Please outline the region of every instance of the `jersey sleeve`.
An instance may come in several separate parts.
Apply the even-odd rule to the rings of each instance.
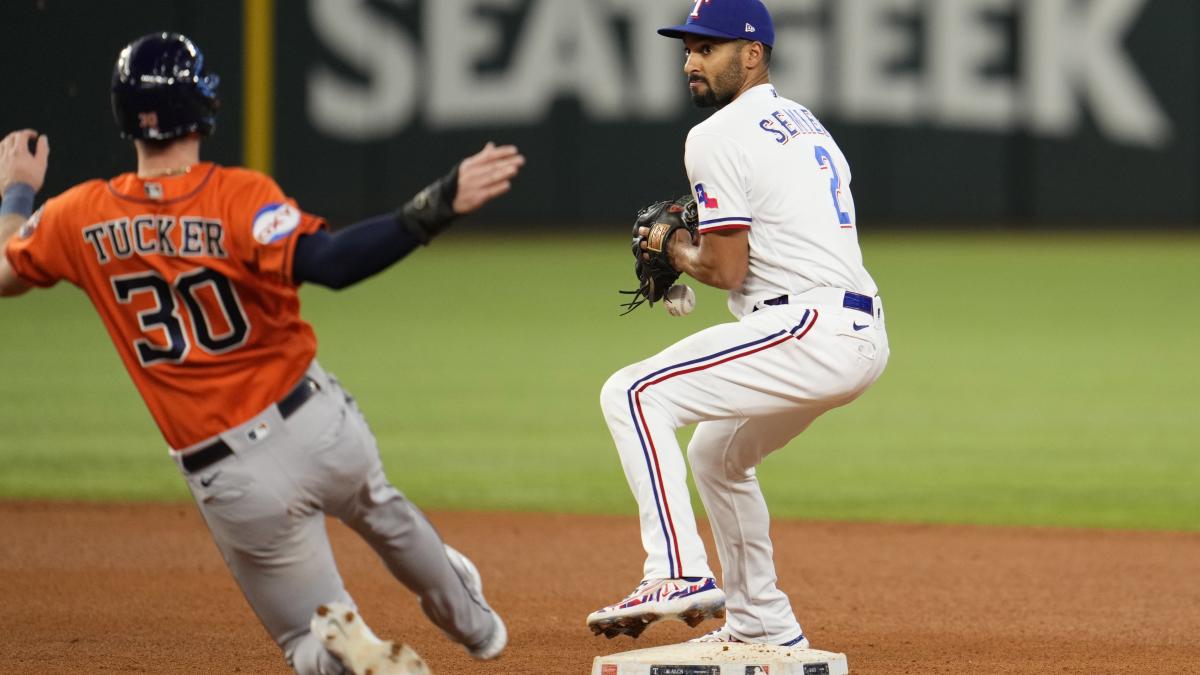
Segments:
[[[244,184],[232,201],[234,239],[232,245],[238,256],[259,273],[286,285],[295,285],[292,269],[296,243],[302,235],[309,234],[325,227],[325,219],[302,211],[294,200],[286,196],[278,185],[267,176],[246,171],[242,176]]]
[[[51,287],[64,278],[77,284],[76,270],[69,253],[72,249],[62,239],[64,227],[62,198],[56,198],[48,201],[32,215],[10,239],[5,250],[10,266],[23,281],[38,287]]]
[[[741,148],[728,138],[713,133],[692,133],[688,138],[685,150],[685,165],[697,203],[699,219],[698,227],[701,233],[727,229],[749,229],[753,222],[749,206],[747,182],[745,178],[748,166]]]

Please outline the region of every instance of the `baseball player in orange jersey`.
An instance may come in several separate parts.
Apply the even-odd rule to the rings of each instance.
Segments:
[[[443,543],[427,519],[386,479],[374,438],[352,397],[317,363],[314,330],[300,318],[297,286],[304,281],[341,289],[385,268],[437,235],[456,216],[470,212],[507,191],[524,160],[515,147],[487,145],[397,210],[330,234],[321,218],[303,212],[268,176],[199,161],[200,138],[214,130],[218,79],[206,70],[201,52],[184,36],[161,32],[134,41],[121,52],[113,74],[113,111],[123,136],[133,139],[138,159],[137,172],[79,184],[30,213],[48,165],[49,141],[32,130],[11,132],[0,145],[0,245],[0,295],[11,296],[66,280],[87,292],[170,449],[221,552],[248,601],[297,674],[428,672],[411,649],[377,639],[360,619],[335,566],[324,525],[325,513],[342,519],[376,550],[396,578],[416,593],[429,619],[479,660],[497,657],[508,642],[504,623],[483,598],[481,576],[469,560]]]

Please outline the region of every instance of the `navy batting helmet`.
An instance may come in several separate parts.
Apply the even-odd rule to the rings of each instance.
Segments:
[[[126,46],[120,53],[112,77],[112,105],[114,117],[125,139],[168,140],[196,132],[207,135],[213,132],[219,103],[216,91],[219,80],[218,76],[204,71],[204,56],[191,40],[181,34],[164,32],[145,35]]]

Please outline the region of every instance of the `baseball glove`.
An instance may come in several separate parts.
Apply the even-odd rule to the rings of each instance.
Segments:
[[[639,212],[633,226],[632,251],[636,261],[634,270],[638,281],[638,289],[621,293],[634,296],[621,306],[626,308],[624,316],[648,301],[651,305],[660,300],[681,274],[671,266],[668,248],[674,234],[681,229],[686,229],[694,239],[697,231],[697,208],[694,197],[687,195],[677,199],[658,202],[643,209]],[[641,227],[647,227],[650,232],[644,237],[638,232]],[[644,250],[641,246],[643,240],[648,244]]]

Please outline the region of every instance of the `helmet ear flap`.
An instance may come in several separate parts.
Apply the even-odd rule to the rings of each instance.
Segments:
[[[122,49],[114,67],[112,79],[112,108],[114,117],[123,139],[168,140],[194,133],[208,135],[214,132],[219,101],[216,91],[220,78],[204,69],[204,56],[193,42],[182,34],[162,32],[142,36]]]
[[[214,96],[220,83],[220,76],[214,73],[206,73],[199,81],[200,85]]]

